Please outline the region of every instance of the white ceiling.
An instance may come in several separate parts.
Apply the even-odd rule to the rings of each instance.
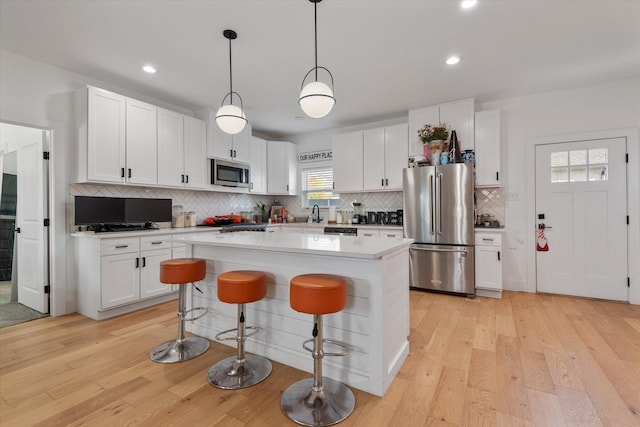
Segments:
[[[256,132],[276,137],[399,117],[412,108],[474,96],[480,102],[640,75],[640,0],[480,0],[473,10],[462,10],[456,0],[393,1],[325,0],[318,4],[318,63],[333,72],[337,105],[324,119],[305,118],[297,102],[303,76],[313,67],[313,4],[306,0],[127,0],[0,0],[0,48],[45,62],[191,110],[207,107],[217,109],[229,88],[228,42],[221,34],[226,27],[239,33],[233,44],[233,83],[244,100],[247,116]],[[449,54],[459,54],[463,61],[454,68],[443,63]],[[148,75],[140,69],[145,62],[156,65],[158,74]]]

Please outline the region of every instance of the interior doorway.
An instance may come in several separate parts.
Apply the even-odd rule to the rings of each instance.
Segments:
[[[22,322],[47,315],[49,311],[49,228],[46,222],[49,217],[49,171],[47,157],[50,141],[50,131],[31,127],[5,123],[0,123],[0,215],[0,327]]]

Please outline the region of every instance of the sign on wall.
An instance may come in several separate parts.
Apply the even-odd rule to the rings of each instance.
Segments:
[[[332,160],[332,150],[321,150],[317,151],[302,153],[298,153],[298,162],[301,163],[312,162],[323,161],[327,161]]]

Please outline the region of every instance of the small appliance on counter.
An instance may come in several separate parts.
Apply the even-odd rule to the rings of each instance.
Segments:
[[[352,205],[354,209],[354,214],[352,218],[352,224],[365,224],[367,223],[367,219],[365,215],[363,213],[363,207],[361,202],[355,201],[352,204]]]

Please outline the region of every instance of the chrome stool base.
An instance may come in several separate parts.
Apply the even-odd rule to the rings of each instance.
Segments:
[[[232,356],[219,361],[210,368],[207,375],[209,384],[215,387],[223,389],[240,389],[252,386],[261,382],[268,377],[272,370],[272,365],[269,359],[258,355],[246,354],[243,362],[238,362],[236,356]]]
[[[281,399],[281,409],[287,417],[298,424],[306,426],[328,426],[339,423],[345,419],[353,412],[355,405],[355,398],[352,391],[343,383],[323,376],[322,381],[323,391],[313,391],[314,379],[310,378],[304,379],[293,384],[286,389]]]
[[[150,359],[155,362],[162,363],[173,363],[180,362],[192,359],[202,354],[208,350],[210,343],[208,340],[200,337],[188,337],[181,340],[174,340],[163,343],[154,348],[150,354]]]

